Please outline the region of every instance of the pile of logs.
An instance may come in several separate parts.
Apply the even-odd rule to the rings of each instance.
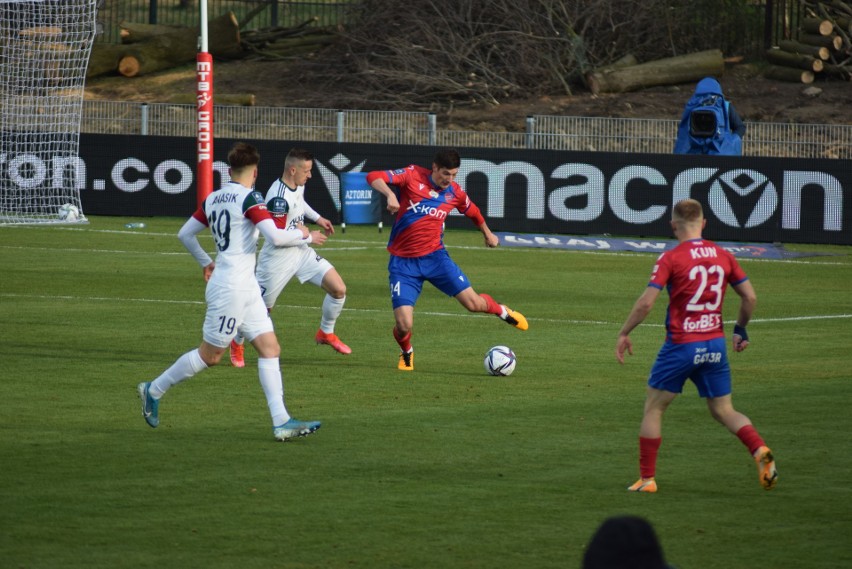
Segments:
[[[808,15],[801,23],[798,41],[788,40],[780,41],[778,47],[766,51],[766,58],[770,65],[765,73],[767,77],[785,81],[811,83],[818,77],[823,76],[842,79],[847,81],[852,80],[852,7],[841,0],[830,0],[821,2],[804,2]]]
[[[135,77],[184,65],[196,59],[198,42],[198,29],[192,27],[121,22],[121,45],[97,44],[93,47],[86,78],[117,73],[125,77]],[[229,60],[245,58],[258,58],[272,60],[306,56],[331,43],[335,37],[335,30],[328,28],[313,28],[315,17],[297,26],[286,28],[281,27],[242,32],[236,17],[231,11],[208,22],[208,51],[214,58]]]

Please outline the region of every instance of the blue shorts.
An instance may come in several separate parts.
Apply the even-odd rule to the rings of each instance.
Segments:
[[[650,387],[675,393],[681,393],[686,380],[690,379],[696,386],[699,394],[702,398],[713,398],[730,394],[732,389],[730,368],[727,357],[725,337],[711,340],[677,344],[667,340],[660,350],[650,373],[648,383]]]
[[[453,297],[471,286],[468,279],[457,264],[450,257],[445,248],[424,256],[408,258],[391,255],[388,266],[390,290],[393,308],[395,309],[401,306],[414,306],[422,291],[423,282],[427,281],[447,295]]]

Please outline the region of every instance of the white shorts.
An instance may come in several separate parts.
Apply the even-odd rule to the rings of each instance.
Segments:
[[[260,334],[275,331],[262,297],[259,287],[250,290],[225,288],[215,285],[207,285],[206,294],[207,309],[203,327],[203,338],[207,343],[220,348],[227,348],[231,341],[236,336],[238,328],[250,342]]]
[[[309,247],[301,247],[294,250],[282,251],[269,254],[262,250],[258,263],[256,274],[262,293],[265,306],[271,309],[286,285],[295,275],[301,283],[309,282],[320,287],[325,274],[334,266]]]

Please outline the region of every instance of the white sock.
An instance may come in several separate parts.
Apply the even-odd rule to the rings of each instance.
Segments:
[[[166,370],[158,377],[152,381],[149,390],[151,397],[158,400],[173,386],[194,376],[208,367],[202,359],[197,348],[186,353],[176,360],[173,365]]]
[[[238,332],[235,337],[234,336],[233,342],[239,345],[240,345],[244,344],[245,338],[241,331],[238,331]]]
[[[285,423],[291,418],[285,406],[284,399],[283,381],[279,362],[279,358],[258,358],[258,368],[260,383],[266,397],[273,424],[273,426],[279,426]]]
[[[506,306],[504,305],[500,305],[502,310],[501,314],[498,316],[505,321],[508,316],[508,311]]]
[[[346,298],[336,299],[327,294],[323,302],[322,309],[322,315],[320,329],[327,334],[333,333],[336,321],[343,309]]]

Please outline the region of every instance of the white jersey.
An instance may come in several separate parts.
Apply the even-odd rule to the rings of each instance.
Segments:
[[[266,195],[266,202],[267,208],[275,221],[277,227],[284,229],[292,229],[304,224],[306,219],[311,222],[316,222],[321,216],[307,204],[304,199],[305,185],[300,185],[294,189],[287,186],[282,180],[278,179],[271,186]],[[297,256],[300,249],[308,248],[308,243],[303,243],[290,247],[276,247],[266,240],[261,250],[259,262],[263,264],[265,256],[272,255],[279,257]]]
[[[246,215],[254,208],[266,209],[261,193],[230,181],[206,198],[201,207],[213,236],[217,251],[216,258],[216,266],[209,283],[229,288],[251,289],[257,287],[255,272],[257,244],[259,232],[254,222]]]

